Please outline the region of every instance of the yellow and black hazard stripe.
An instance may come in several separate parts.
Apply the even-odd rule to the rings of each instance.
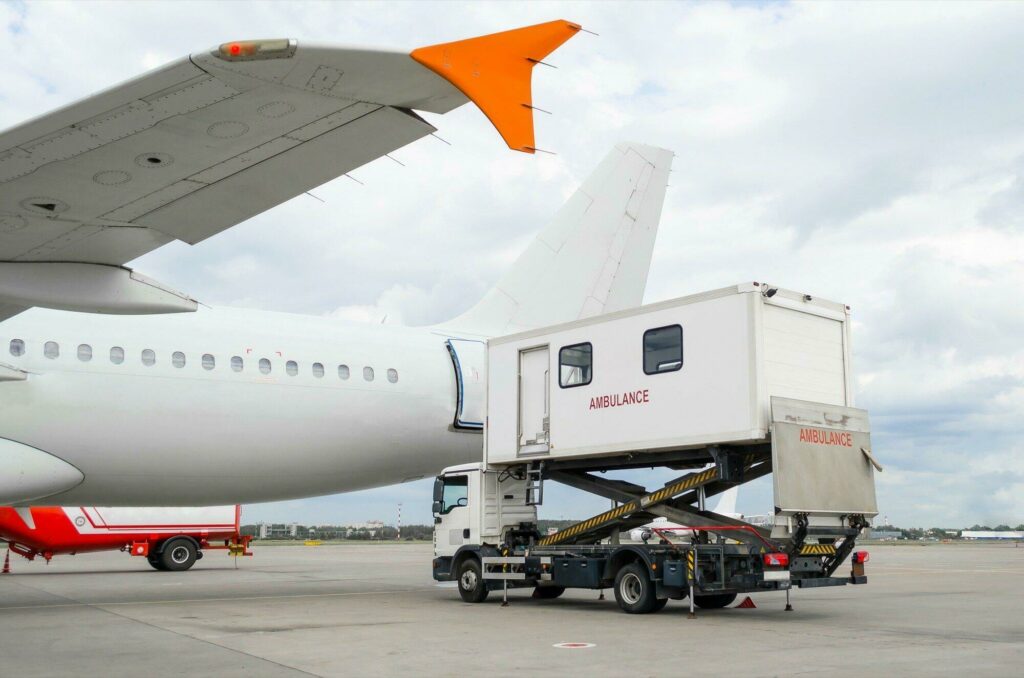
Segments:
[[[718,472],[718,468],[712,468],[700,473],[694,474],[680,481],[667,486],[656,492],[631,501],[551,535],[544,537],[538,541],[538,545],[545,546],[552,545],[577,536],[654,504],[661,503],[683,492],[716,479]]]
[[[695,580],[695,550],[691,550],[687,552],[687,578],[690,582]]]
[[[836,555],[836,549],[834,545],[826,544],[804,544],[799,551],[799,555]]]

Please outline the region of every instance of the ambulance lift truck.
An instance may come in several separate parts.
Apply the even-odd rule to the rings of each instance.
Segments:
[[[483,462],[447,468],[434,483],[434,579],[456,582],[463,601],[482,602],[494,591],[532,586],[536,598],[556,598],[568,588],[612,589],[621,610],[633,614],[660,610],[669,599],[689,598],[690,610],[726,607],[744,592],[785,591],[788,610],[790,589],[866,583],[867,552],[854,552],[857,537],[877,513],[873,473],[880,468],[871,453],[867,411],[852,408],[849,307],[765,284],[751,283],[495,339],[479,345],[486,354],[486,386],[480,381],[482,408],[474,417],[470,383],[460,373],[458,423],[481,422],[484,439]],[[611,509],[548,535],[539,533],[537,515],[546,481],[555,481],[611,500]],[[759,527],[705,509],[708,497],[772,473],[775,515],[774,525]],[[680,472],[677,478],[655,490],[605,476],[606,471],[663,467]],[[687,527],[676,531],[658,529],[652,543],[619,543],[619,534],[660,517]],[[457,367],[469,344],[449,345]],[[852,554],[850,571],[839,569]]]

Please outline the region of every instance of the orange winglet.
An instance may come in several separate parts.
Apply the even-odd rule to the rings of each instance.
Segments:
[[[535,151],[531,82],[532,69],[536,64],[578,32],[582,26],[564,20],[560,20],[469,39],[419,48],[410,53],[412,58],[449,81],[481,109],[511,149],[531,153]]]

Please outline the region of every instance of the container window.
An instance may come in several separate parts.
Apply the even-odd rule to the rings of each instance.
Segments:
[[[560,348],[559,352],[560,374],[560,387],[567,388],[583,386],[592,382],[592,344],[587,342]]]
[[[175,351],[172,355],[172,365],[176,368],[183,368],[186,363],[186,357],[184,353],[179,351]]]
[[[680,324],[647,330],[643,336],[643,360],[644,372],[649,375],[680,370],[683,364],[683,344],[682,329]]]
[[[293,361],[286,361],[286,371],[289,376],[296,376],[298,373],[298,367],[297,362]]]
[[[344,364],[338,365],[338,375],[340,379],[345,380],[349,379],[350,375],[350,370],[348,366]]]
[[[398,374],[397,370],[393,368],[389,368],[387,371],[387,378],[389,382],[393,383],[397,383],[398,379]]]
[[[364,380],[369,381],[374,381],[374,371],[372,367],[367,366],[363,368],[363,374]]]
[[[142,363],[146,366],[152,366],[155,364],[156,360],[155,352],[151,349],[144,349],[141,354],[141,359]]]
[[[315,378],[321,378],[325,375],[325,370],[323,364],[317,362],[312,364],[312,372]]]
[[[208,370],[214,370],[216,363],[215,357],[211,354],[202,354],[201,362],[203,369]]]
[[[17,357],[24,355],[25,351],[25,342],[20,339],[13,339],[10,341],[9,350],[11,355]]]
[[[271,363],[269,359],[263,358],[259,360],[258,367],[260,372],[265,375],[271,373]]]
[[[53,341],[47,341],[44,345],[44,356],[49,359],[55,359],[59,357],[60,352],[58,343]]]
[[[77,349],[77,356],[79,360],[83,362],[88,362],[92,360],[93,354],[91,345],[85,344],[80,344]]]
[[[123,348],[118,346],[115,346],[110,348],[110,363],[119,365],[124,362],[125,352]]]
[[[244,365],[243,359],[239,356],[233,356],[230,361],[231,369],[236,372],[242,372]]]

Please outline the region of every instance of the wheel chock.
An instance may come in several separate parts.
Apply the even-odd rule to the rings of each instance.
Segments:
[[[757,607],[749,595],[738,605],[734,609],[755,609]]]

